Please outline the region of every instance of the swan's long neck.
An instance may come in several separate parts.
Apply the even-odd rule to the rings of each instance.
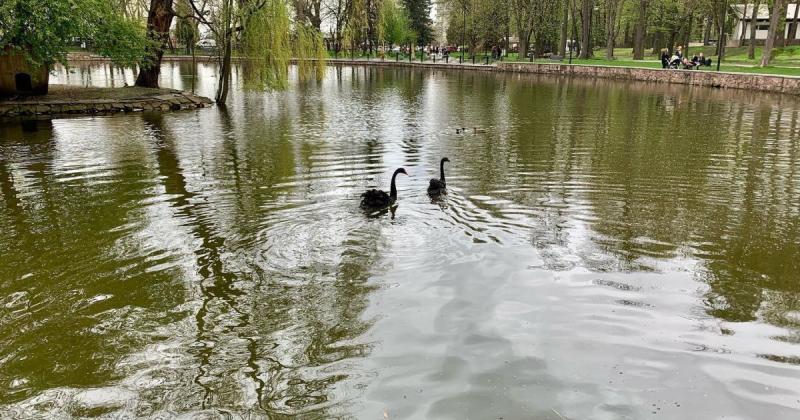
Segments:
[[[396,200],[397,196],[396,181],[396,176],[398,175],[399,171],[395,171],[393,175],[391,180],[390,193],[390,197],[392,200]]]
[[[440,163],[440,181],[444,184],[446,185],[445,175],[444,168],[445,161],[443,159]]]

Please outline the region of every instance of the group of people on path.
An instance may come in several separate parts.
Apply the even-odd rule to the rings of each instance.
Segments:
[[[669,50],[665,48],[661,50],[661,61],[663,69],[677,69],[682,67],[684,69],[696,69],[702,66],[710,67],[712,60],[704,56],[703,52],[696,54],[690,59],[684,56],[682,46],[677,46],[673,55],[670,56]]]

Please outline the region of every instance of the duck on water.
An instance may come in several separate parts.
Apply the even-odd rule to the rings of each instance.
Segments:
[[[428,194],[433,195],[439,195],[446,192],[446,183],[444,170],[444,166],[445,162],[449,162],[449,158],[445,157],[440,160],[440,179],[431,179],[429,185],[428,190]]]
[[[395,203],[397,198],[396,178],[398,174],[403,174],[408,175],[404,168],[398,168],[391,177],[390,192],[388,195],[385,191],[374,189],[368,190],[361,195],[362,198],[360,206],[363,209],[379,209],[387,207]]]

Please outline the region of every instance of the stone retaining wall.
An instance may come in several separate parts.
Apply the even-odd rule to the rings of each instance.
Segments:
[[[575,76],[580,77],[691,85],[718,88],[744,89],[754,91],[800,95],[800,77],[777,76],[758,74],[719,72],[708,70],[676,70],[586,65],[574,65],[555,63],[497,63],[490,65],[463,63],[422,62],[367,60],[358,60],[334,59],[327,62],[333,65],[358,65],[411,67],[443,69],[461,69],[518,73],[528,73],[561,76]]]
[[[496,65],[499,71],[573,76],[664,83],[668,83],[723,88],[743,89],[775,93],[784,93],[794,95],[800,94],[800,77],[775,76],[758,74],[720,72],[705,70],[672,70],[620,67],[558,64],[514,63],[501,63]]]
[[[505,71],[492,64],[487,65],[476,62],[476,64],[467,63],[459,64],[456,59],[448,63],[439,60],[435,63],[432,61],[402,61],[374,59],[369,60],[361,59],[330,59],[326,61],[330,65],[366,65],[384,67],[410,67],[419,68],[442,69],[466,69],[478,71]]]
[[[174,90],[160,95],[118,99],[94,99],[67,101],[48,101],[45,96],[39,101],[29,99],[20,101],[0,101],[0,117],[28,116],[34,115],[73,114],[97,114],[146,111],[154,110],[163,111],[202,108],[212,105],[211,99],[181,91]]]

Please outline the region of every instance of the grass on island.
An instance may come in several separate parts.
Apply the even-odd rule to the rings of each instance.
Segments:
[[[77,85],[64,85],[52,84],[48,86],[48,95],[11,98],[8,99],[18,102],[69,102],[90,100],[119,100],[132,99],[159,95],[172,92],[172,89],[166,89],[135,87],[103,88],[95,87],[89,87]]]

